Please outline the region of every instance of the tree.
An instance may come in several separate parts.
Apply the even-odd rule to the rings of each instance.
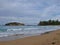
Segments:
[[[47,21],[39,21],[41,22],[37,25],[60,25],[60,21],[56,20],[49,20]]]

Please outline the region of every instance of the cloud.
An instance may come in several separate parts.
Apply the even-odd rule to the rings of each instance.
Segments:
[[[6,17],[4,16],[4,17],[0,17],[0,20],[2,20],[2,21],[7,21],[6,23],[8,22],[20,22],[23,23],[24,22],[24,24],[35,24],[36,25],[40,19],[39,18],[36,18],[36,19],[35,18],[31,18],[31,17],[11,17],[9,16],[9,17],[7,16]],[[35,19],[36,21],[34,21]],[[2,19],[3,19],[3,20]],[[39,19],[39,20],[38,20]],[[29,20],[29,21],[28,21]],[[37,21],[37,22],[36,21]],[[5,23],[5,22],[4,22]]]
[[[40,20],[48,20],[54,18],[54,17],[58,18],[58,16],[55,15],[60,15],[60,0],[0,0],[0,19],[2,22],[7,22],[8,19],[8,23],[9,21],[19,21],[19,22],[23,22],[27,24],[28,23],[28,24],[37,24]],[[4,20],[6,20],[4,21]],[[2,20],[3,20],[3,21]]]
[[[56,15],[56,16],[51,19],[53,20],[59,20],[60,22],[60,15]]]

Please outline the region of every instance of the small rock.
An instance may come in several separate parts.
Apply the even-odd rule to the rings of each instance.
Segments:
[[[52,42],[53,45],[56,43],[54,42]]]

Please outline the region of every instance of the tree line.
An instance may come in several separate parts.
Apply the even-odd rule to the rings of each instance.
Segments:
[[[60,21],[56,20],[50,20],[46,21],[40,21],[38,25],[60,25]]]

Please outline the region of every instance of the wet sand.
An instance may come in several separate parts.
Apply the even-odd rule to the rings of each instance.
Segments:
[[[0,41],[0,45],[60,45],[60,30],[54,30],[56,31],[48,32],[47,32],[43,34],[36,36],[27,37],[19,39],[8,41]]]

